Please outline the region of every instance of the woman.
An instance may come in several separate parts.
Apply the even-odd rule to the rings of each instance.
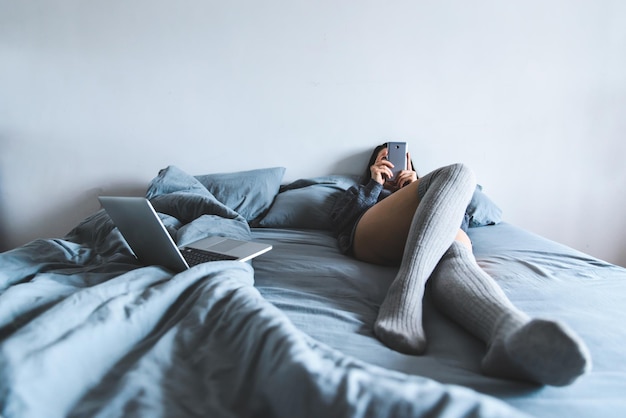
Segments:
[[[411,169],[402,171],[392,179],[392,164],[386,159],[388,147],[384,143],[374,149],[362,184],[351,188],[338,198],[331,213],[341,251],[360,260],[377,264],[399,266],[398,272],[380,308],[374,327],[376,336],[390,348],[409,354],[420,354],[425,350],[426,340],[422,324],[422,301],[428,279],[436,307],[487,344],[487,352],[482,361],[482,369],[485,374],[558,386],[569,384],[592,367],[590,357],[585,344],[566,326],[557,322],[531,318],[513,306],[496,282],[478,266],[472,252],[471,241],[463,229],[466,207],[470,201],[476,185],[473,172],[460,163],[440,168],[418,179],[407,153],[407,166]]]

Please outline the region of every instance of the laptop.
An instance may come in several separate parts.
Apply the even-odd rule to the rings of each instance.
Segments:
[[[142,197],[99,196],[98,199],[138,259],[146,265],[160,265],[177,272],[181,272],[195,265],[206,262],[222,260],[233,260],[245,262],[272,249],[271,245],[262,243],[238,240],[224,237],[213,236],[193,242],[179,249],[168,232],[149,200]]]

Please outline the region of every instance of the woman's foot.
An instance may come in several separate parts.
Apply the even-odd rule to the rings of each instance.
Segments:
[[[519,380],[526,380],[541,384],[556,386],[564,386],[570,384],[577,378],[591,369],[591,358],[587,348],[580,338],[564,325],[558,322],[539,319],[533,319],[523,325],[518,325],[507,323],[508,318],[503,318],[482,362],[483,372],[488,375]]]

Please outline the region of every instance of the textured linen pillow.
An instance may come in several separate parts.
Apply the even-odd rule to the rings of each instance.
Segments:
[[[333,176],[318,177],[310,179],[301,179],[281,187],[281,191],[276,197],[268,213],[255,226],[262,227],[330,230],[332,226],[329,215],[337,195],[342,193],[356,183],[356,179],[349,176],[331,175]]]
[[[501,222],[502,218],[502,211],[482,190],[482,185],[477,185],[473,195],[471,201],[466,210],[466,212],[469,217],[469,227],[478,227],[497,224]]]
[[[279,190],[285,171],[285,167],[273,167],[239,172],[198,175],[194,177],[221,202],[242,215],[249,223],[265,213],[272,203]]]

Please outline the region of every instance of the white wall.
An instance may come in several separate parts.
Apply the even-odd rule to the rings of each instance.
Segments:
[[[610,261],[626,265],[625,169],[626,95],[626,2],[615,0],[436,1],[294,1],[36,0],[22,1],[0,0],[0,231],[4,250],[38,237],[61,236],[98,207],[95,197],[101,193],[141,194],[159,169],[173,163],[194,174],[282,165],[288,168],[286,179],[342,172],[360,172],[369,148],[387,139],[408,140],[421,173],[456,160],[472,165],[489,195],[504,209],[505,220]]]

